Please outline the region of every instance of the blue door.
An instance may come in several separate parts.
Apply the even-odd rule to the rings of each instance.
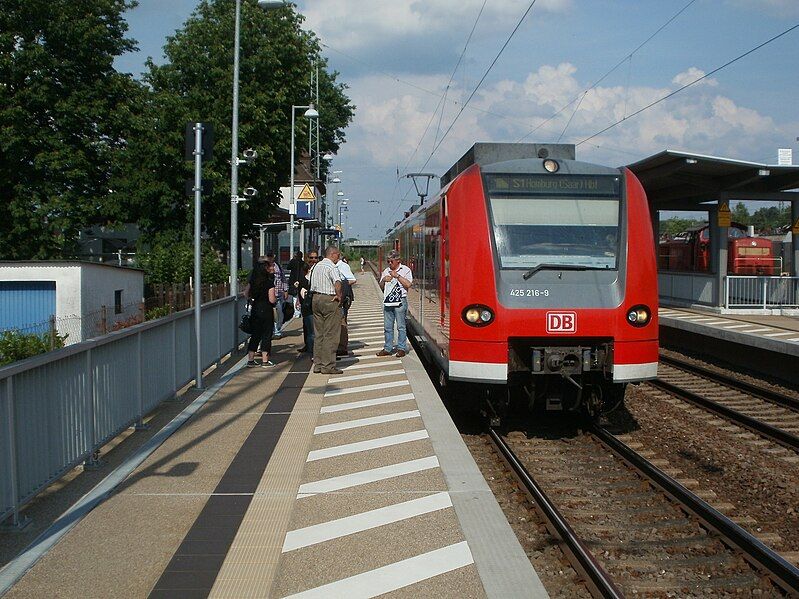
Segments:
[[[28,333],[40,333],[49,331],[49,318],[56,313],[56,286],[54,281],[24,281],[14,282],[0,281],[0,330],[15,329]]]

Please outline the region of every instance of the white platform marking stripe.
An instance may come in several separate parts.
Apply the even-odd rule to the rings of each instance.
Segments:
[[[319,413],[332,413],[354,409],[404,401],[416,399],[413,393],[409,393],[393,396],[345,403],[322,407]]]
[[[791,335],[797,333],[794,331],[787,331],[785,332],[771,333],[764,336],[769,337],[773,337]]]
[[[763,328],[745,329],[740,332],[750,333],[763,332],[769,331],[773,331],[775,330],[769,327],[765,327],[767,328]]]
[[[408,411],[366,418],[331,424],[317,426],[314,430],[314,435],[345,430],[378,424],[420,417],[420,412],[417,410]]]
[[[341,365],[342,363],[357,362],[371,360],[379,360],[383,363],[387,363],[392,360],[385,356],[377,356],[371,349],[368,354],[356,354],[353,356],[344,357],[337,360],[337,364]]]
[[[324,397],[331,397],[362,392],[367,391],[378,390],[395,387],[404,386],[408,386],[410,383],[406,380],[404,381],[400,381],[353,387],[340,390],[329,391],[325,393]]]
[[[317,450],[309,452],[307,462],[315,461],[377,449],[429,438],[427,430],[419,430],[375,439],[363,441]]]
[[[384,368],[388,366],[391,367],[401,364],[401,361],[397,359],[390,360],[385,360],[381,362],[376,363],[362,364],[354,364],[347,366],[338,366],[346,371],[352,370],[356,370],[376,368],[380,367]]]
[[[331,492],[380,481],[439,467],[438,457],[434,456],[428,457],[363,471],[307,483],[300,485],[297,496],[304,494],[314,494]]]
[[[346,597],[350,599],[367,599],[381,595],[472,564],[473,558],[466,541],[462,542],[404,560],[293,595],[285,599],[327,599],[331,597]]]
[[[364,531],[383,526],[429,513],[452,507],[451,499],[447,492],[442,492],[417,499],[369,511],[351,516],[288,532],[285,539],[282,552],[287,552]]]
[[[746,323],[746,324],[726,325],[722,328],[728,329],[732,329],[741,328],[752,326],[751,323]]]
[[[405,369],[399,369],[397,370],[389,370],[381,372],[377,372],[358,374],[347,376],[340,376],[328,379],[328,384],[336,384],[347,381],[352,381],[361,380],[384,377],[398,375],[405,375]]]
[[[372,334],[353,336],[349,336],[349,341],[363,341],[380,340],[384,339],[384,334],[381,332],[376,332]]]

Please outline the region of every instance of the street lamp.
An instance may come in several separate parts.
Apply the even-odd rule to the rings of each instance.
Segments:
[[[312,103],[311,104],[302,106],[292,105],[291,114],[291,144],[290,187],[290,204],[289,208],[290,218],[290,236],[289,259],[293,258],[294,246],[294,217],[296,212],[296,208],[294,196],[295,148],[295,113],[297,109],[306,109],[303,116],[309,119],[319,119],[319,114]]]
[[[338,210],[339,214],[339,231],[340,233],[342,241],[343,239],[343,234],[342,213],[344,212],[348,212],[348,208],[346,202],[342,202],[342,204],[340,205]]]
[[[243,199],[238,196],[238,168],[241,161],[238,155],[239,92],[239,83],[241,0],[236,0],[235,9],[233,87],[231,159],[231,214],[230,237],[230,288],[231,294],[234,298],[238,296],[238,212],[237,204]],[[258,0],[258,6],[262,9],[267,11],[286,6],[286,2],[282,0]]]

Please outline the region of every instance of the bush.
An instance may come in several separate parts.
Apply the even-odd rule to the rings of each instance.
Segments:
[[[164,317],[169,315],[171,311],[171,306],[167,305],[165,306],[157,307],[147,310],[145,317],[147,321],[156,319]]]
[[[49,333],[37,334],[33,333],[29,334],[12,331],[0,332],[0,365],[8,364],[56,349],[64,347],[64,343],[67,336]]]

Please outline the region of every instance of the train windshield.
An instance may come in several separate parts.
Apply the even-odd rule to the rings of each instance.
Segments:
[[[578,195],[558,195],[554,197],[541,194],[490,194],[489,199],[496,245],[500,260],[501,268],[534,268],[540,265],[568,265],[584,267],[591,269],[618,269],[619,225],[620,204],[619,197],[582,197]]]

